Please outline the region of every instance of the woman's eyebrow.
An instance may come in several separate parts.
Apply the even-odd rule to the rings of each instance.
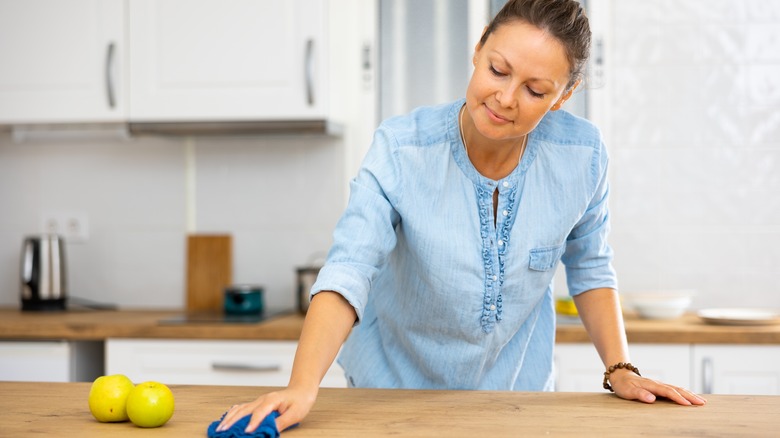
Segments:
[[[511,63],[508,60],[499,50],[495,49],[494,48],[493,52],[500,57],[502,62],[506,64],[509,69],[513,71],[515,70]],[[533,82],[547,82],[555,88],[556,82],[552,80],[547,78],[536,77],[532,77],[526,80]]]

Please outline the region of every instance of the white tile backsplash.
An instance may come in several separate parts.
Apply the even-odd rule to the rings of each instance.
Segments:
[[[52,140],[15,144],[8,135],[0,136],[0,273],[0,305],[19,305],[19,258],[23,235],[39,233],[39,215],[45,211],[83,211],[88,215],[90,230],[88,242],[66,244],[70,296],[117,304],[125,307],[182,308],[185,303],[186,226],[186,156],[184,139],[172,137],[142,137],[129,140]],[[265,285],[266,302],[271,309],[294,308],[295,268],[306,264],[313,256],[328,250],[333,228],[345,205],[344,162],[341,139],[320,136],[208,137],[194,139],[196,232],[224,232],[233,235],[233,282]]]
[[[744,0],[744,2],[735,1],[734,3],[738,6],[743,2],[746,13],[747,20],[751,22],[767,23],[767,22],[776,24],[780,19],[780,3],[776,0]]]
[[[612,80],[612,120],[610,132],[613,243],[616,253],[615,263],[623,290],[694,288],[700,291],[694,302],[695,307],[746,305],[780,307],[780,287],[771,273],[780,265],[780,133],[780,42],[780,1],[687,0],[613,1]]]
[[[746,26],[746,52],[747,59],[751,62],[780,62],[780,30],[777,23],[752,23]]]

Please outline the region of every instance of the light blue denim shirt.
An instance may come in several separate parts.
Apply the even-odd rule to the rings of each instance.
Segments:
[[[590,122],[563,111],[549,112],[530,135],[525,154],[515,171],[499,182],[480,175],[467,157],[459,132],[458,111],[464,103],[462,99],[450,104],[420,108],[407,115],[382,122],[357,176],[352,181],[348,205],[335,230],[333,245],[311,293],[332,289],[345,297],[354,307],[359,319],[338,357],[351,385],[359,387],[511,390],[552,390],[555,319],[552,291],[553,276],[559,261],[563,261],[570,295],[601,287],[617,288],[611,250],[606,241],[609,226],[607,168],[608,157],[599,132]],[[499,190],[497,219],[493,220],[492,193]]]

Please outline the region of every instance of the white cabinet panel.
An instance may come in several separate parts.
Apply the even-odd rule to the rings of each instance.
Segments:
[[[124,2],[120,0],[0,0],[0,59],[2,63],[0,70],[0,123],[115,122],[126,118],[122,68],[125,54],[124,33]]]
[[[47,341],[1,341],[0,346],[0,380],[11,381],[34,381],[49,382],[92,381],[103,373],[103,343],[98,341],[89,342]]]
[[[780,346],[770,345],[693,345],[693,369],[694,391],[703,393],[724,394],[780,395]]]
[[[600,392],[604,391],[602,384],[605,368],[592,344],[562,344],[556,344],[555,353],[556,379],[556,391],[591,392]],[[631,344],[629,347],[632,363],[639,368],[641,374],[646,377],[683,387],[690,387],[690,346],[686,344]]]
[[[130,73],[130,120],[137,122],[161,121],[234,120],[293,120],[323,118],[327,107],[325,92],[327,42],[325,29],[327,12],[325,0],[232,0],[228,2],[220,0],[134,0],[129,3]]]
[[[156,340],[127,339],[109,339],[106,343],[106,374],[124,374],[137,383],[149,380],[159,381],[168,384],[197,384],[253,386],[286,386],[289,380],[297,342],[291,341]],[[340,367],[335,362],[322,381],[322,387],[346,387],[346,380]]]

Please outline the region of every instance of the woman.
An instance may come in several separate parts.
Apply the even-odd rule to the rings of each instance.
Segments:
[[[320,382],[348,335],[339,359],[351,386],[366,387],[520,390],[551,390],[555,322],[551,282],[558,260],[565,264],[568,287],[586,328],[607,370],[603,384],[621,397],[651,403],[660,395],[683,405],[703,405],[705,401],[689,391],[641,377],[630,363],[612,264],[612,252],[606,241],[609,225],[606,151],[596,127],[559,109],[578,86],[589,51],[590,33],[587,19],[575,0],[511,0],[488,26],[474,51],[474,71],[464,100],[435,107],[420,108],[405,116],[391,119],[381,124],[357,177],[352,182],[348,206],[334,233],[334,244],[316,282],[288,388],[231,408],[220,426],[223,430],[245,415],[253,414],[248,432],[274,409],[282,413],[276,420],[280,431],[302,420],[314,404]]]

